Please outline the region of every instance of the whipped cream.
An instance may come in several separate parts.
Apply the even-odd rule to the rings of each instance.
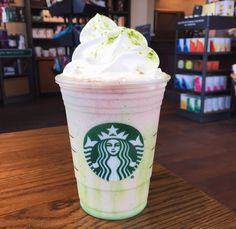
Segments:
[[[154,50],[148,47],[147,41],[143,35],[136,30],[117,26],[110,18],[98,14],[88,22],[81,32],[80,37],[80,41],[81,43],[75,50],[72,57],[72,61],[64,67],[63,76],[73,78],[85,80],[108,81],[116,80],[127,81],[150,79],[161,79],[169,77],[158,68],[159,64],[159,60],[158,56]]]

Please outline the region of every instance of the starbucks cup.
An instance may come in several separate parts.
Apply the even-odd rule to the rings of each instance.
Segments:
[[[161,80],[149,81],[139,81],[130,83],[126,82],[115,83],[109,82],[84,82],[79,80],[66,78],[61,75],[57,75],[56,81],[60,86],[65,106],[74,166],[74,171],[77,183],[81,207],[89,214],[96,217],[104,219],[115,220],[131,217],[141,212],[146,207],[153,164],[160,110],[166,84],[169,78],[166,74]]]

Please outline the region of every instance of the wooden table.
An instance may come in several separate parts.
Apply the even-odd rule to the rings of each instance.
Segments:
[[[198,228],[202,229],[209,228],[236,228],[236,214],[223,206],[218,202],[209,196],[193,187],[182,179],[178,177],[159,164],[155,164],[151,183],[149,199],[147,208],[139,215],[131,219],[119,221],[107,221],[94,218],[88,215],[80,208],[73,171],[67,128],[64,126],[57,127],[1,134],[0,138],[0,228],[94,228],[166,228],[170,229],[189,228]]]

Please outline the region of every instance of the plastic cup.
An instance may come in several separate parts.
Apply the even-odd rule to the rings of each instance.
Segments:
[[[60,86],[65,106],[71,146],[75,175],[77,183],[81,207],[89,214],[98,218],[113,220],[117,220],[131,217],[136,215],[144,209],[147,203],[148,194],[154,156],[159,118],[161,105],[166,85],[169,78],[167,75],[163,80],[146,82],[147,81],[140,81],[131,83],[123,82],[117,83],[101,82],[83,82],[78,80],[66,79],[58,75],[55,80]]]

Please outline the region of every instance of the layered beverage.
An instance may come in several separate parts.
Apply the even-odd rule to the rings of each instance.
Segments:
[[[81,43],[74,51],[71,62],[65,68],[62,74],[56,77],[56,81],[60,86],[65,106],[75,173],[81,207],[89,214],[99,218],[116,220],[131,217],[142,211],[146,207],[152,169],[157,133],[161,105],[166,84],[170,77],[159,69],[159,60],[155,51],[148,47],[146,39],[138,32],[132,29],[117,26],[112,20],[104,16],[98,14],[89,21],[83,29],[80,36]]]

